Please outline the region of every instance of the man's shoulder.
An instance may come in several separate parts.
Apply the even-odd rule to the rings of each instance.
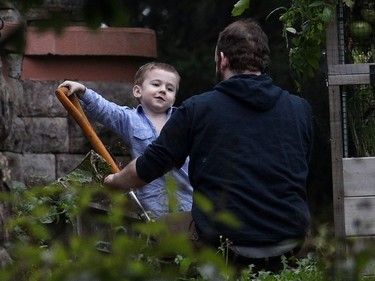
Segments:
[[[214,94],[217,94],[218,91],[214,90],[210,90],[212,91],[208,91],[198,94],[196,94],[188,98],[184,103],[200,103],[204,101],[209,101],[207,100],[211,99]]]
[[[297,94],[293,94],[286,90],[285,91],[284,89],[282,94],[287,97],[287,98],[293,102],[298,103],[305,104],[303,105],[309,106],[309,103],[307,99]]]

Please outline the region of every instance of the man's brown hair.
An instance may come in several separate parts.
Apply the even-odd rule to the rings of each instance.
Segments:
[[[250,71],[259,71],[264,72],[266,69],[270,61],[269,54],[268,38],[256,20],[248,19],[241,19],[227,26],[219,35],[217,43],[217,55],[220,56],[220,52],[224,53],[228,59],[230,65],[230,69],[236,73],[241,73],[247,70]]]

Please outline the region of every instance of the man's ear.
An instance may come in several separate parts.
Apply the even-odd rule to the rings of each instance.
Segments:
[[[139,85],[134,85],[133,88],[133,96],[138,99],[141,98],[141,89]]]
[[[222,71],[223,71],[229,67],[230,66],[228,58],[227,58],[223,52],[220,52],[220,59],[221,57],[220,63],[220,67]]]

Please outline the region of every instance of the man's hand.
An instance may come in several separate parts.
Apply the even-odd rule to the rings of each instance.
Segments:
[[[139,178],[136,169],[136,160],[138,159],[134,159],[123,169],[119,172],[115,174],[111,174],[107,176],[104,180],[104,186],[105,186],[111,189],[125,192],[129,192],[130,190],[135,189],[134,190],[147,184],[146,182]]]
[[[131,189],[127,190],[124,184],[121,184],[121,179],[119,182],[118,177],[119,179],[119,173],[115,174],[111,174],[107,176],[104,180],[104,185],[109,188],[115,190],[126,192],[130,190]]]
[[[73,94],[77,94],[80,95],[85,93],[86,89],[86,87],[82,84],[74,81],[70,81],[69,80],[65,81],[58,86],[58,88],[63,87],[65,87],[69,89],[68,93],[67,91],[67,96],[69,96]]]

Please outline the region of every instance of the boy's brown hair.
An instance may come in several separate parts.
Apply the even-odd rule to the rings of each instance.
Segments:
[[[135,85],[141,85],[145,79],[146,73],[154,69],[160,69],[165,71],[170,72],[175,74],[177,78],[176,92],[177,92],[179,88],[180,76],[178,72],[173,66],[166,63],[158,62],[153,61],[155,62],[150,62],[143,65],[139,68],[135,75],[134,82]]]

